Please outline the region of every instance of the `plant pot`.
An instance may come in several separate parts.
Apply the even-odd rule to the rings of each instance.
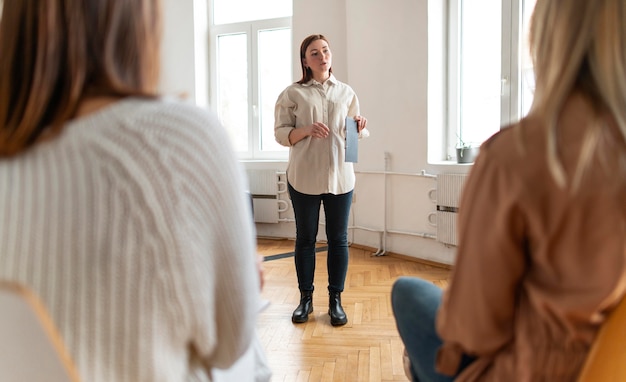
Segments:
[[[479,147],[464,147],[460,148],[456,148],[457,159],[457,163],[473,163],[475,160],[479,152]]]

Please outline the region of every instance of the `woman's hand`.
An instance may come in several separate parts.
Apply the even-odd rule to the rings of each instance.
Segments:
[[[354,117],[354,119],[357,123],[357,127],[359,133],[360,132],[367,127],[367,120],[365,117],[357,115],[357,116]]]
[[[316,122],[309,126],[310,132],[309,130],[309,135],[315,138],[326,138],[329,134],[330,129],[324,124],[320,122]]]

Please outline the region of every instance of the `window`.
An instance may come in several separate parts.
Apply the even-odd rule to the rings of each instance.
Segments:
[[[535,81],[532,61],[530,56],[529,37],[529,28],[530,20],[536,1],[537,0],[524,0],[522,6],[522,29],[523,33],[522,40],[521,67],[521,117],[527,114],[532,103],[535,83]]]
[[[222,122],[228,131],[234,146],[241,159],[285,159],[289,149],[279,145],[274,138],[274,105],[279,93],[293,81],[292,70],[291,18],[292,12],[292,0],[287,0],[211,0],[210,22],[211,80],[211,99]]]
[[[479,145],[504,126],[517,120],[526,114],[532,102],[534,79],[532,65],[528,52],[528,23],[536,0],[483,0],[479,2],[468,0],[448,0],[447,15],[447,109],[447,135],[444,159],[451,159],[456,155],[455,148],[461,143]]]

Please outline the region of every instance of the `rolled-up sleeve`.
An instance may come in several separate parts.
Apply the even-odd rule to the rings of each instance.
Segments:
[[[296,118],[294,112],[294,110],[297,104],[290,99],[288,89],[287,89],[281,93],[278,98],[275,107],[275,127],[274,132],[276,141],[280,144],[287,147],[291,146],[289,139],[290,132],[295,128]]]
[[[354,95],[353,93],[353,97],[349,107],[348,115],[354,117],[360,114],[360,108],[358,98],[355,93]],[[370,133],[368,129],[366,128],[359,132],[358,138],[360,139],[369,137]]]

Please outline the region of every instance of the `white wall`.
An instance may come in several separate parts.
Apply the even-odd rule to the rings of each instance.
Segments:
[[[206,69],[208,65],[208,37],[206,0],[162,0],[164,29],[163,34],[161,57],[161,76],[160,91],[165,94],[187,98],[204,107],[208,106],[208,74]]]
[[[333,71],[337,78],[351,85],[359,96],[362,114],[367,117],[371,136],[360,143],[359,162],[356,166],[357,178],[351,225],[361,228],[351,230],[350,240],[355,243],[376,248],[384,246],[385,251],[450,264],[454,261],[455,250],[422,235],[434,235],[437,230],[428,222],[428,215],[437,209],[427,193],[436,186],[433,178],[418,176],[423,171],[427,174],[468,172],[468,165],[451,165],[428,162],[428,140],[433,141],[433,134],[428,134],[429,129],[437,135],[442,120],[437,114],[429,118],[428,111],[437,111],[441,93],[432,87],[440,84],[439,58],[428,57],[430,28],[432,38],[441,27],[428,28],[428,2],[441,0],[319,0],[314,2],[294,1],[293,32],[294,80],[301,77],[298,55],[300,41],[309,34],[320,33],[329,38],[333,55]],[[166,18],[165,61],[165,88],[188,93],[193,97],[202,86],[196,86],[194,80],[204,81],[201,73],[189,69],[195,61],[193,47],[199,37],[194,37],[193,14],[192,0],[164,0],[169,13]],[[277,224],[257,224],[257,233],[262,236],[295,237],[294,223],[286,222]],[[249,168],[274,168],[282,172],[287,164],[283,162],[244,163]],[[383,237],[378,231],[385,230],[394,232]],[[441,46],[431,46],[431,51],[441,52]],[[289,220],[293,215],[289,212],[280,216]]]

